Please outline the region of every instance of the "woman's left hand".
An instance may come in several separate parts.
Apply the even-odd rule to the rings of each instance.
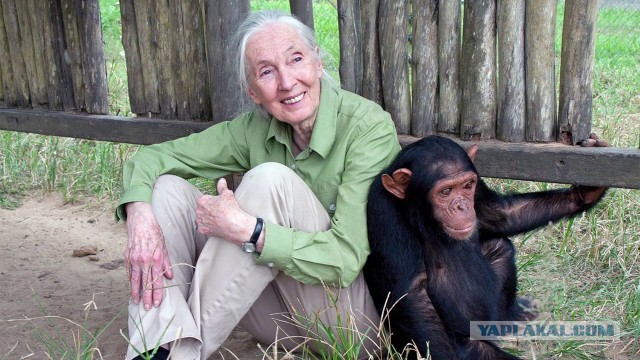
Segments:
[[[199,232],[208,236],[217,236],[240,245],[247,241],[251,236],[256,222],[256,218],[241,210],[235,198],[233,191],[227,188],[226,180],[222,177],[217,184],[218,196],[204,195],[197,200],[196,215],[196,220],[197,228]]]

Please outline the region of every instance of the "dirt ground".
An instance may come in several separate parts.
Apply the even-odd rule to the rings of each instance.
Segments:
[[[94,200],[65,205],[58,195],[48,194],[27,198],[20,207],[14,210],[0,209],[0,360],[19,359],[49,359],[44,350],[47,340],[38,340],[35,334],[40,333],[59,344],[64,340],[72,348],[79,337],[84,335],[83,327],[93,334],[98,328],[107,328],[98,336],[97,348],[101,351],[94,359],[123,359],[127,344],[120,331],[126,334],[128,291],[126,273],[121,259],[126,240],[126,232],[123,223],[115,223],[111,206]],[[240,359],[257,359],[261,353],[254,338],[237,328],[224,345],[233,355],[223,350],[223,355],[217,354],[213,358]],[[74,257],[72,252],[84,246],[95,247],[98,253],[94,256]]]

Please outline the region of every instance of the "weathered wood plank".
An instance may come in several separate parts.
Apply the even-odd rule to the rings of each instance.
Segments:
[[[571,146],[556,143],[542,144],[520,143],[505,143],[497,141],[484,141],[478,142],[464,141],[452,138],[465,148],[477,143],[479,148],[474,163],[480,175],[485,177],[502,178],[559,183],[570,183],[595,186],[603,186],[640,189],[640,150],[625,148],[603,148]],[[399,136],[400,141],[403,146],[418,140],[418,138],[407,136]]]
[[[379,0],[360,0],[361,10],[361,23],[363,66],[361,95],[377,103],[383,107],[384,105],[382,90],[382,82],[380,52],[377,25]]]
[[[532,142],[550,142],[556,140],[556,102],[555,79],[555,35],[557,4],[556,0],[526,1],[525,39],[526,97],[526,123],[525,140]]]
[[[289,0],[291,14],[292,14],[296,17],[302,22],[312,29],[314,29],[313,6],[313,0]]]
[[[63,24],[65,40],[64,58],[69,62],[70,72],[72,82],[75,105],[74,109],[80,111],[86,109],[85,98],[85,92],[84,73],[82,59],[82,54],[84,53],[83,44],[80,34],[80,25],[81,1],[71,0],[61,0],[61,8],[63,16]]]
[[[598,11],[598,2],[589,0],[566,1],[563,26],[561,58],[560,85],[558,124],[558,132],[562,141],[574,144],[589,137],[591,130],[593,103],[593,76],[597,19]]]
[[[190,120],[189,109],[189,73],[193,72],[195,66],[186,66],[187,64],[192,65],[196,65],[188,59],[187,52],[194,47],[190,43],[196,39],[185,38],[185,23],[183,13],[183,4],[190,4],[195,2],[178,0],[180,1],[169,1],[169,14],[170,30],[173,38],[171,52],[172,52],[171,63],[171,69],[173,76],[173,86],[175,90],[175,104],[176,118],[179,120]],[[197,17],[194,21],[198,21]],[[195,5],[199,7],[197,3]]]
[[[360,8],[358,0],[338,0],[337,4],[340,51],[340,57],[339,72],[342,88],[361,95],[362,81],[362,54],[360,14]]]
[[[85,105],[88,112],[96,114],[109,114],[109,103],[107,85],[107,79],[102,31],[101,15],[98,0],[84,0],[79,12],[80,16],[80,36],[82,43],[82,55],[83,81],[85,85]]]
[[[49,14],[44,16],[43,23],[44,60],[45,64],[47,93],[50,110],[62,110],[66,107],[71,108],[73,103],[72,89],[68,75],[67,68],[63,62],[63,55],[60,51],[63,41],[61,19],[61,15],[58,2],[54,0],[37,2],[42,8],[42,14]]]
[[[153,118],[133,118],[105,115],[91,115],[83,113],[17,109],[0,109],[0,129],[7,130],[86,139],[139,144],[145,145],[169,140],[203,130],[212,124]]]
[[[160,113],[160,109],[158,89],[159,88],[156,61],[156,47],[152,46],[155,40],[152,28],[152,21],[155,21],[155,14],[152,13],[154,8],[151,4],[151,0],[135,0],[133,3],[134,6],[138,47],[140,56],[143,85],[142,89],[135,89],[144,93],[145,105],[143,114],[151,114],[156,115]]]
[[[120,8],[122,28],[122,41],[125,54],[125,58],[127,71],[128,87],[129,99],[132,113],[143,114],[146,112],[144,90],[144,85],[142,67],[140,53],[138,45],[137,20],[133,0],[120,0]]]
[[[463,40],[462,47],[462,59],[466,62],[461,67],[461,122],[460,137],[465,140],[495,139],[495,124],[497,103],[496,90],[496,5],[495,0],[488,1],[478,0],[466,0],[464,6]]]
[[[35,90],[38,100],[36,106],[50,107],[47,89],[47,81],[45,60],[46,56],[44,37],[45,27],[45,22],[49,20],[49,17],[42,14],[48,14],[45,9],[47,2],[40,0],[27,0],[28,14],[32,29],[32,37],[34,53],[34,60],[37,89]],[[35,89],[31,89],[32,95]],[[32,97],[32,103],[36,102]]]
[[[411,125],[411,135],[421,137],[434,133],[437,127],[438,95],[438,0],[412,0],[413,25],[412,50],[412,102]]]
[[[29,90],[30,106],[36,108],[41,107],[42,99],[42,94],[38,80],[35,60],[36,62],[36,57],[34,49],[31,19],[29,14],[28,1],[23,0],[21,1],[16,1],[17,20],[19,29],[19,37],[11,40],[20,43],[21,56],[24,61],[24,68],[29,86]]]
[[[219,122],[230,119],[238,110],[231,94],[236,94],[237,86],[227,79],[232,72],[228,69],[231,65],[228,60],[229,44],[227,40],[233,33],[237,27],[246,17],[250,10],[249,0],[227,0],[223,1],[213,0],[205,0],[206,38],[208,51],[207,56],[211,88],[210,97],[213,121]]]
[[[586,148],[556,144],[503,143],[496,141],[478,142],[479,150],[475,162],[481,176],[562,183],[577,183],[589,185],[640,189],[640,149],[618,148]],[[104,115],[91,115],[79,113],[47,111],[28,109],[0,109],[0,129],[7,130],[96,140],[143,144],[150,144],[173,139],[206,129],[211,123],[170,120],[133,118]],[[405,145],[418,139],[410,136],[400,135],[401,144]],[[466,147],[473,143],[456,140]]]
[[[461,5],[459,1],[443,0],[439,0],[438,40],[439,56],[439,82],[438,131],[453,134],[460,134],[460,81],[461,31]]]
[[[502,141],[515,142],[523,142],[525,137],[525,79],[524,38],[525,0],[499,0],[497,13],[498,55],[498,95],[497,138]]]
[[[410,102],[408,56],[407,6],[408,0],[380,0],[378,17],[379,27],[379,41],[384,46],[380,46],[383,93],[385,109],[389,112],[394,120],[397,132],[401,134],[408,134],[410,130]]]
[[[155,0],[151,2],[152,12],[155,16],[155,21],[153,21],[151,26],[156,50],[156,57],[158,84],[158,92],[160,112],[160,117],[167,119],[172,119],[176,117],[176,96],[174,84],[174,79],[178,74],[173,72],[172,64],[173,62],[172,58],[179,55],[173,49],[174,36],[176,35],[171,26],[169,17],[170,13],[170,0]]]
[[[26,70],[26,66],[23,59],[21,42],[17,40],[20,36],[18,21],[17,9],[15,0],[7,0],[3,2],[2,7],[6,32],[6,47],[8,50],[9,58],[11,66],[11,71],[13,75],[13,86],[16,90],[14,104],[20,107],[30,107],[30,95],[28,77]]]
[[[4,13],[2,2],[0,2],[0,78],[0,84],[2,87],[0,90],[0,94],[2,94],[2,100],[4,105],[9,106],[16,106],[16,89],[14,85],[13,72],[12,74],[10,54],[3,13]]]
[[[186,48],[187,64],[191,64],[188,73],[188,98],[190,109],[190,119],[202,121],[206,121],[211,120],[210,86],[209,82],[210,80],[206,52],[205,26],[203,14],[199,3],[191,1],[183,1],[182,9],[184,18],[184,24],[185,38],[188,39],[188,44],[185,44]]]

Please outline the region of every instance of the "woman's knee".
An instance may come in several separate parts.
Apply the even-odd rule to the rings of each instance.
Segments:
[[[156,181],[153,188],[152,199],[152,203],[153,208],[164,207],[178,208],[182,206],[189,208],[195,208],[195,202],[202,194],[198,189],[186,180],[180,177],[172,175],[161,175]]]
[[[297,174],[288,167],[282,164],[273,162],[268,162],[259,165],[246,172],[238,189],[239,190],[243,187],[251,189],[259,189],[270,188],[281,185],[283,182],[292,181],[299,181],[301,180]]]

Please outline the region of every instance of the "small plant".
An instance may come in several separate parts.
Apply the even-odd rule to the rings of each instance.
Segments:
[[[82,325],[70,319],[58,316],[49,315],[47,310],[34,290],[33,292],[37,305],[43,316],[39,317],[11,320],[9,321],[25,321],[32,330],[34,335],[38,342],[44,346],[46,355],[50,359],[88,360],[103,359],[102,355],[97,345],[100,335],[110,326],[113,321],[119,317],[122,311],[112,318],[108,323],[103,326],[97,326],[94,330],[89,329],[89,318],[92,310],[97,310],[97,306],[95,302],[95,293],[90,301],[84,304]],[[65,335],[67,332],[61,328],[59,321],[65,322],[72,325],[71,338]],[[4,356],[7,358],[13,349]],[[44,325],[40,321],[44,320]]]

